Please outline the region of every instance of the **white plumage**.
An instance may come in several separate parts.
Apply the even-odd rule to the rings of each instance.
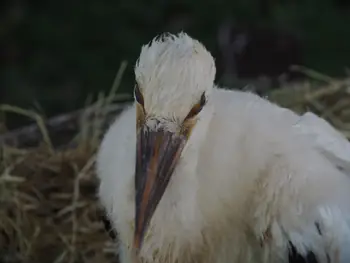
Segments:
[[[135,92],[136,102],[118,117],[104,137],[98,155],[97,170],[100,180],[99,197],[117,234],[121,263],[131,263],[135,250],[142,263],[178,263],[295,262],[331,262],[350,262],[350,220],[350,180],[345,172],[350,172],[350,147],[346,139],[320,118],[309,113],[301,117],[286,109],[281,108],[254,94],[220,89],[214,85],[215,65],[212,57],[202,44],[183,33],[177,35],[168,35],[154,40],[143,48],[135,68],[136,82]],[[160,199],[153,215],[150,207],[155,206]]]

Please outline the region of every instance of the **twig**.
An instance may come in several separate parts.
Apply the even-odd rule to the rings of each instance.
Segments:
[[[108,104],[112,103],[113,100],[119,87],[123,76],[127,66],[127,61],[123,61],[117,73],[115,78],[111,89],[110,90],[108,97],[107,96],[106,104]]]
[[[0,110],[2,111],[6,111],[15,113],[26,116],[35,120],[39,129],[40,130],[42,135],[45,142],[49,148],[50,152],[52,153],[54,152],[52,143],[47,130],[45,123],[43,119],[40,115],[33,111],[27,110],[15,106],[4,104],[0,106]]]
[[[79,199],[80,193],[80,181],[91,167],[92,167],[95,161],[96,157],[95,155],[92,155],[80,172],[78,173],[76,178],[74,182],[74,189],[72,203],[73,210],[72,213],[72,241],[71,239],[72,252],[73,256],[72,257],[72,263],[74,260],[75,253],[76,239],[78,226],[76,212],[77,204]]]
[[[292,71],[294,71],[302,73],[309,77],[314,79],[317,80],[323,81],[329,84],[335,81],[333,78],[326,75],[320,73],[314,70],[308,68],[304,66],[296,65],[294,65],[290,67],[291,72]]]
[[[83,114],[91,114],[94,110],[94,105],[86,109],[82,109],[50,118],[46,123],[48,133],[70,132],[73,134],[77,132],[79,124],[78,121]],[[0,136],[0,145],[6,144],[15,146],[32,145],[36,145],[40,140],[40,129],[37,124],[32,124],[27,126],[8,132]],[[125,102],[123,103],[114,104],[110,106],[109,113],[116,114],[123,110],[129,103]]]

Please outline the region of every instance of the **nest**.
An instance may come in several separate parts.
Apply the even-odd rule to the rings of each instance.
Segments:
[[[10,131],[0,136],[1,151],[0,156],[0,263],[24,262],[57,263],[94,262],[105,263],[117,262],[115,246],[105,230],[101,218],[103,211],[100,206],[96,195],[98,182],[94,172],[94,164],[96,151],[102,136],[112,119],[125,107],[125,103],[120,103],[121,99],[125,100],[125,95],[115,95],[127,63],[123,62],[111,90],[107,95],[100,93],[96,102],[82,110],[66,114],[47,120],[35,112],[8,105],[1,105],[0,110],[25,115],[35,120],[34,124],[14,131]]]
[[[313,112],[326,120],[342,133],[349,139],[350,137],[350,78],[335,79],[304,67],[294,66],[292,69],[300,72],[306,75],[307,79],[302,82],[285,84],[279,89],[269,92],[266,94],[270,101],[272,101],[283,107],[289,108],[298,113],[301,114],[307,111]]]
[[[35,119],[37,124],[0,135],[1,148],[0,177],[0,263],[25,262],[55,263],[96,262],[117,262],[114,244],[106,232],[100,219],[101,210],[96,194],[98,182],[94,173],[95,154],[103,133],[110,122],[125,105],[117,101],[116,90],[126,64],[123,64],[110,93],[106,96],[99,96],[97,102],[83,110],[66,115],[62,115],[46,121],[35,113],[4,104],[0,109],[23,114]],[[308,71],[312,79],[302,83],[288,84],[281,88],[266,94],[269,99],[298,112],[312,111],[325,118],[349,138],[350,132],[350,79],[336,80]],[[56,144],[52,140],[52,136],[63,133],[69,140]]]

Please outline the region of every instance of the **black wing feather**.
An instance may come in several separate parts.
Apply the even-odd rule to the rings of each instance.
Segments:
[[[289,243],[289,253],[288,257],[289,259],[289,263],[319,263],[315,256],[315,254],[311,251],[308,252],[306,256],[304,256],[298,253],[294,245],[290,242]]]
[[[115,241],[117,237],[117,233],[116,232],[113,228],[111,223],[107,216],[103,213],[100,216],[101,220],[103,223],[104,227],[106,231],[110,237],[111,239]]]
[[[309,251],[306,255],[306,257],[298,253],[294,245],[290,242],[289,243],[289,253],[288,257],[289,259],[289,263],[319,263],[315,255],[312,251]],[[315,222],[315,226],[319,235],[322,236],[322,233],[320,225],[318,222]],[[330,262],[330,258],[328,254],[327,255],[327,262]]]

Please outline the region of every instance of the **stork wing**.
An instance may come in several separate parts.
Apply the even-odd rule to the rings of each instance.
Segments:
[[[291,124],[296,133],[305,137],[309,141],[311,142],[315,149],[328,159],[332,164],[349,176],[350,176],[350,143],[343,134],[338,131],[330,124],[325,120],[310,112],[300,115],[286,108],[280,108],[282,119]],[[312,251],[312,248],[308,251],[301,253],[292,242],[292,239],[289,244],[288,257],[288,263],[320,263],[315,255],[316,251]],[[339,256],[343,259],[337,262],[349,262],[350,255],[349,244],[347,240],[342,249],[341,256]],[[321,237],[325,234],[324,238],[328,238],[324,232],[320,229],[319,225],[315,223],[315,230]],[[329,255],[327,251],[327,257],[329,261]]]
[[[312,112],[308,112],[300,116],[287,109],[283,109],[284,117],[293,124],[293,127],[298,133],[303,135],[310,140],[316,149],[321,153],[332,163],[338,168],[350,176],[350,143],[345,136],[338,131],[324,119],[319,117]],[[312,251],[308,251],[304,256],[300,254],[292,243],[290,243],[288,261],[290,263],[319,263]],[[349,252],[346,252],[345,258],[349,258]],[[322,237],[322,231],[317,227],[319,233]],[[345,250],[348,251],[347,247]]]
[[[316,149],[320,152],[332,163],[338,168],[350,176],[350,143],[343,134],[338,131],[330,124],[327,121],[311,112],[308,112],[301,116],[296,114],[290,110],[282,108],[283,116],[286,120],[293,124],[293,127],[297,133],[306,136],[312,143]]]
[[[307,112],[299,118],[299,120],[294,126],[298,132],[307,136],[313,143],[316,148],[329,160],[341,170],[350,175],[350,144],[346,137],[329,124],[327,121],[310,112]]]

